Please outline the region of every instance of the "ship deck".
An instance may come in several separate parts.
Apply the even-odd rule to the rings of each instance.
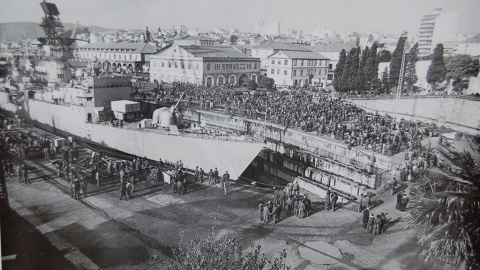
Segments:
[[[216,140],[238,142],[245,142],[258,143],[258,141],[255,141],[252,137],[233,133],[230,130],[211,127],[204,127],[188,128],[176,130],[169,130],[169,129],[154,125],[151,127],[141,127],[141,121],[135,122],[124,122],[123,127],[114,127],[117,128],[121,128],[130,130],[134,130],[140,132],[147,132],[160,134],[164,135],[179,136],[193,138]],[[111,124],[107,122],[103,122],[106,126]]]

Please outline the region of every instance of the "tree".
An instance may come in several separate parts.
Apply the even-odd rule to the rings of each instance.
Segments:
[[[351,61],[348,74],[348,78],[347,89],[350,91],[357,89],[357,83],[356,78],[357,80],[357,74],[359,71],[359,64],[360,48],[354,48],[353,54],[351,54]]]
[[[397,43],[397,45],[392,55],[392,57],[390,65],[390,75],[389,73],[390,81],[391,85],[395,85],[398,83],[400,72],[402,61],[404,46],[406,46],[407,38],[404,34],[399,39]]]
[[[260,83],[261,86],[268,89],[272,89],[275,84],[275,80],[271,78],[266,77],[262,77]]]
[[[380,92],[384,93],[382,92],[388,93],[390,90],[390,83],[388,69],[389,68],[385,67],[384,72],[382,74],[382,80],[381,78],[382,88],[381,86],[382,91]]]
[[[480,214],[480,150],[479,139],[459,133],[450,147],[444,143],[439,145],[437,149],[440,155],[444,157],[448,163],[461,169],[454,172],[437,168],[429,169],[427,177],[421,179],[410,187],[417,193],[412,199],[413,206],[409,219],[410,224],[417,228],[419,235],[419,242],[424,248],[419,257],[428,262],[444,262],[458,265],[465,262],[466,269],[480,269]]]
[[[232,45],[236,45],[238,41],[238,36],[234,35],[231,35],[230,38],[230,44]]]
[[[366,65],[369,54],[369,48],[367,45],[363,51],[362,50],[361,58],[358,69],[356,75],[355,81],[356,89],[360,92],[365,92],[368,86],[367,73],[365,70]]]
[[[382,51],[378,52],[378,62],[390,62],[392,57],[392,53],[390,51],[386,50],[380,50]]]
[[[256,80],[250,80],[247,85],[248,89],[251,90],[256,90],[258,86],[258,84],[254,81]]]
[[[342,75],[344,70],[346,58],[346,53],[345,49],[342,49],[339,56],[339,60],[337,64],[336,63],[336,68],[334,72],[334,82],[333,82],[335,90],[341,92],[343,91],[342,80]]]
[[[411,91],[413,87],[414,84],[418,81],[418,77],[416,75],[416,64],[418,60],[418,54],[419,50],[418,47],[418,43],[416,43],[411,49],[408,55],[407,56],[405,68],[405,73],[404,80],[406,84],[406,89],[407,91]]]
[[[286,270],[291,269],[285,263],[286,254],[285,249],[279,256],[273,260],[267,260],[264,255],[260,253],[261,246],[252,244],[252,248],[246,254],[242,254],[242,248],[238,246],[239,240],[234,237],[223,237],[218,241],[213,232],[206,238],[197,238],[189,242],[187,247],[180,247],[173,249],[173,260],[165,261],[160,262],[162,269],[175,270],[206,269],[204,270],[227,269],[261,270],[265,269],[274,270]]]
[[[436,83],[440,83],[444,81],[446,76],[447,70],[445,66],[443,52],[444,54],[444,49],[443,44],[439,43],[441,44],[437,44],[434,50],[433,57],[432,61],[428,69],[426,79],[428,83],[432,85],[432,88]]]
[[[468,55],[455,55],[457,56],[450,57],[445,59],[447,71],[446,78],[448,81],[453,80],[454,87],[458,90],[462,90],[462,85],[459,83],[465,78],[478,75],[479,70],[479,63],[478,59],[472,59],[472,57]]]
[[[378,68],[379,62],[377,58],[377,53],[378,43],[374,42],[371,47],[368,54],[368,58],[365,66],[364,73],[366,77],[366,80],[371,83],[375,82],[378,78]]]

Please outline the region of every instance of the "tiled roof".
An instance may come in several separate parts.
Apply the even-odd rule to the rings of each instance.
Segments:
[[[268,49],[273,50],[292,51],[310,51],[310,47],[308,46],[299,46],[295,44],[287,43],[281,43],[270,42],[266,43],[263,43],[256,46],[251,49]]]
[[[328,58],[319,53],[314,52],[310,51],[281,51],[281,52],[290,58],[295,59],[328,59]]]
[[[339,52],[343,49],[344,49],[348,52],[349,51],[353,48],[358,47],[354,44],[349,42],[347,43],[333,43],[319,46],[315,46],[311,47],[311,50],[317,52]]]
[[[124,42],[120,43],[101,43],[89,44],[82,46],[78,47],[81,48],[104,49],[134,49],[133,53],[143,53],[150,54],[154,53],[159,50],[158,49],[158,48],[149,44],[145,43],[127,43]]]
[[[231,46],[179,46],[183,49],[197,57],[223,58],[227,57],[236,58],[251,58],[251,57],[235,48]]]

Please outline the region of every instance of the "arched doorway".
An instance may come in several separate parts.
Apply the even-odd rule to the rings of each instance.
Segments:
[[[207,78],[206,76],[205,82],[205,86],[208,87],[212,87],[213,85],[213,81],[214,81],[213,77],[209,76]]]
[[[225,83],[225,77],[222,75],[220,75],[217,79],[217,85],[224,85]]]
[[[246,74],[242,74],[239,78],[239,85],[243,87],[247,85],[248,80],[248,76]]]
[[[228,83],[231,84],[236,84],[236,76],[235,75],[231,75],[229,78],[229,79]]]
[[[251,80],[256,81],[254,82],[258,83],[258,79],[256,74],[254,74],[251,76]]]

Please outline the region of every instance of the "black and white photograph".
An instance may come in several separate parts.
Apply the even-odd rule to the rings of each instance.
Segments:
[[[480,1],[476,0],[17,0],[0,0],[0,188],[1,270],[164,270],[480,270]]]

